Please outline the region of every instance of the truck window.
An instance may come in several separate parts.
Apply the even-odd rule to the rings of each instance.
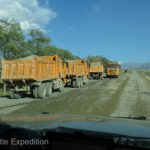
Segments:
[[[108,65],[107,68],[118,68],[118,65]]]

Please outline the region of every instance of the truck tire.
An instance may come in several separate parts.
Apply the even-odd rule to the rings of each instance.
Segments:
[[[38,98],[38,87],[34,87],[33,90],[33,96],[34,98]]]
[[[72,80],[71,85],[74,89],[76,86],[76,80]]]
[[[59,87],[59,92],[62,92],[64,89],[64,82],[65,81],[61,80],[60,89]]]
[[[81,82],[79,78],[77,78],[76,81],[76,88],[80,88],[81,85],[80,84]]]
[[[48,82],[47,84],[46,82],[46,96],[49,97],[52,93],[52,82]]]
[[[17,99],[21,98],[21,94],[17,92],[14,92],[14,98]]]
[[[84,85],[88,85],[88,81],[84,82],[83,86]]]
[[[83,85],[83,80],[84,79],[80,78],[80,87],[84,86]]]
[[[83,78],[83,85],[87,85],[88,83],[88,79],[85,75]]]
[[[99,79],[102,80],[104,78],[101,76],[99,76]]]
[[[15,90],[11,89],[9,91],[9,97],[12,99],[14,99],[14,91]]]
[[[45,99],[46,97],[46,86],[43,82],[38,88],[37,92],[38,90],[38,98]]]

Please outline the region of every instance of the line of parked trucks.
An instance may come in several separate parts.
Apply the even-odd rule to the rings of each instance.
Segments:
[[[43,99],[50,96],[51,95],[53,91],[57,90],[62,91],[64,88],[64,86],[71,86],[77,88],[79,88],[83,86],[88,84],[88,80],[91,79],[102,79],[104,71],[104,64],[101,62],[94,62],[89,65],[86,60],[82,59],[70,60],[65,60],[61,59],[58,55],[46,56],[37,56],[27,57],[23,59],[15,60],[6,60],[2,59],[2,69],[1,78],[4,84],[7,88],[9,90],[9,94],[10,98],[14,99],[22,97],[25,94],[32,94],[35,98],[39,98]],[[107,68],[106,76],[115,76],[117,77],[119,73],[118,62],[115,63],[111,62],[113,63],[108,63]]]

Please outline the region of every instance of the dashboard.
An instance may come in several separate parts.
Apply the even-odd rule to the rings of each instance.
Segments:
[[[130,145],[126,143],[122,144],[115,142],[113,138],[107,138],[103,136],[94,135],[90,134],[88,135],[81,132],[67,133],[62,132],[58,132],[58,131],[53,129],[47,130],[43,130],[37,131],[28,129],[20,128],[9,128],[1,135],[0,148],[3,149],[8,149],[12,150],[17,149],[22,150],[26,149],[45,150],[138,150],[143,149],[145,148],[140,148],[133,145]],[[2,144],[1,142],[2,140],[8,142]]]

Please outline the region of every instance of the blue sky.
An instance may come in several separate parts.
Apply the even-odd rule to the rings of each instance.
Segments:
[[[50,36],[52,40],[52,44],[56,45],[56,46],[71,50],[75,55],[80,55],[81,57],[85,57],[89,54],[94,55],[103,55],[111,60],[115,60],[123,62],[134,61],[141,62],[150,61],[150,0],[50,0],[50,8],[58,13],[58,16],[48,24],[46,26],[46,35]]]
[[[26,30],[32,28],[40,28],[45,31],[45,34],[51,38],[52,42],[51,44],[55,45],[58,47],[66,49],[71,50],[73,54],[78,55],[85,57],[90,54],[91,55],[102,55],[113,61],[128,62],[150,62],[150,0],[31,0],[0,0],[0,19],[9,18],[16,18],[16,20],[20,22],[22,29]]]

